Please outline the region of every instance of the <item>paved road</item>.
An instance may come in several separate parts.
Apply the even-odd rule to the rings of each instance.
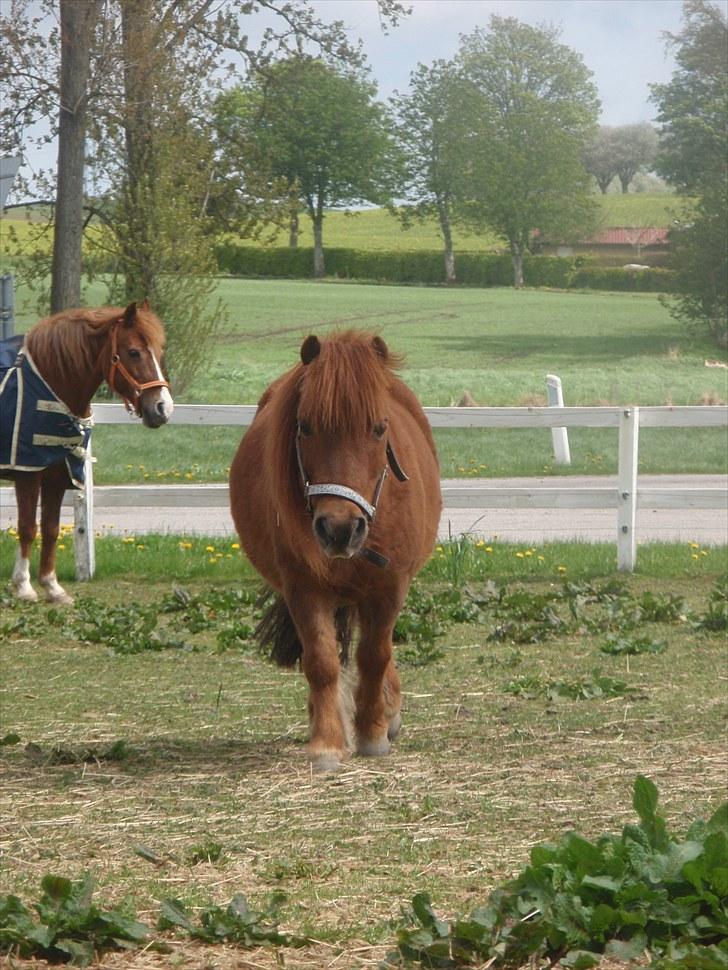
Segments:
[[[466,534],[485,539],[499,538],[503,542],[538,543],[561,540],[579,540],[587,542],[616,542],[616,511],[612,509],[480,509],[444,509],[440,525],[440,538]],[[96,508],[95,515],[96,531],[113,534],[132,534],[150,532],[193,533],[208,535],[228,535],[234,532],[228,509],[222,508]],[[728,510],[667,510],[639,509],[637,515],[637,541],[697,542],[703,545],[723,545],[728,543]],[[563,477],[487,480],[488,486],[499,487],[548,488],[609,486],[617,482],[612,478],[570,476]],[[728,476],[723,475],[677,476],[640,476],[640,486],[681,487],[728,487]],[[7,528],[15,521],[14,500],[10,489],[0,487],[0,527]],[[63,522],[72,522],[71,508],[64,508]],[[457,484],[472,484],[472,480],[451,482]]]

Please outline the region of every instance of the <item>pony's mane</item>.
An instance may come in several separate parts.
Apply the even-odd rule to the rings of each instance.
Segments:
[[[298,392],[298,411],[318,430],[326,432],[360,434],[368,432],[387,415],[387,399],[391,388],[393,367],[398,361],[385,351],[385,358],[374,347],[372,334],[359,331],[343,331],[321,341],[319,354],[309,363],[298,367],[294,384]]]
[[[37,322],[26,335],[25,344],[41,372],[51,369],[64,381],[72,381],[79,372],[90,372],[95,365],[101,348],[112,324],[124,315],[125,307],[105,307],[94,309],[67,309]],[[164,344],[164,329],[158,317],[146,307],[137,306],[134,327],[136,331],[160,361]]]

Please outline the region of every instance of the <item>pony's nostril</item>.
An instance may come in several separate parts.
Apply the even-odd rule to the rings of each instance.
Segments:
[[[166,411],[165,403],[163,400],[159,400],[156,405],[156,409],[159,415],[164,416]]]
[[[315,519],[314,524],[314,530],[319,541],[325,544],[330,540],[330,534],[327,525],[327,521],[325,517],[322,516]]]
[[[356,519],[353,535],[357,538],[362,538],[366,531],[367,525],[367,521],[364,517],[360,517]]]

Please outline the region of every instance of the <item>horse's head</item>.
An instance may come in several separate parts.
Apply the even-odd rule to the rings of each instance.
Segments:
[[[389,448],[387,441],[387,388],[390,375],[387,346],[379,336],[346,335],[345,339],[328,340],[322,345],[316,336],[307,337],[301,348],[301,359],[304,365],[297,408],[296,445],[297,460],[316,540],[329,558],[349,558],[361,552],[366,541],[387,471]]]
[[[148,428],[156,428],[167,422],[173,411],[173,400],[160,366],[164,337],[162,324],[150,310],[146,300],[138,308],[135,302],[130,304],[119,319],[112,324],[110,332],[110,362],[106,379],[109,387],[123,398],[129,408],[134,410]]]

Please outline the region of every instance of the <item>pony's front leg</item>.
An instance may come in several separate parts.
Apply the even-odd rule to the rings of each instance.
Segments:
[[[11,579],[11,589],[17,598],[30,601],[37,601],[37,594],[31,585],[30,576],[30,557],[33,543],[37,533],[36,513],[40,489],[40,474],[29,473],[15,479],[15,488],[18,517],[18,537],[19,543]]]
[[[361,638],[357,653],[358,678],[355,721],[357,753],[367,756],[380,756],[389,753],[390,743],[399,732],[401,722],[400,713],[401,701],[400,680],[392,657],[392,634],[396,617],[387,620],[373,612],[360,610]]]
[[[333,604],[320,601],[308,590],[294,592],[286,591],[286,601],[302,645],[302,666],[309,685],[309,703],[310,735],[308,754],[316,771],[329,771],[337,769],[347,754],[346,727],[342,710],[340,687],[340,665],[335,625]]]
[[[47,601],[60,605],[69,605],[73,603],[73,599],[58,582],[56,574],[56,549],[60,528],[60,512],[64,493],[70,482],[64,465],[58,464],[47,469],[41,485],[41,549],[39,575],[39,582],[44,590]]]

